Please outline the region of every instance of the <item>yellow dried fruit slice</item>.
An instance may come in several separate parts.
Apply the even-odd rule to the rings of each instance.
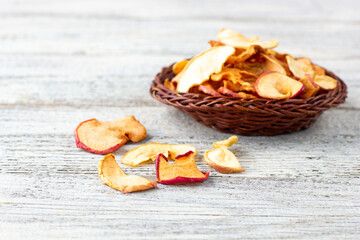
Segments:
[[[307,98],[314,96],[315,96],[318,91],[319,91],[320,87],[314,82],[310,76],[311,75],[306,74],[306,77],[301,79],[299,79],[299,82],[303,83],[304,87],[304,88],[303,92],[299,95],[299,97],[304,99]]]
[[[177,91],[182,92],[188,92],[191,87],[199,85],[205,81],[209,80],[210,75],[214,73],[220,72],[227,58],[235,52],[235,48],[228,46],[216,46],[218,47],[213,47],[201,53],[190,60],[185,67],[174,79],[177,83]]]
[[[191,151],[187,152],[187,153],[177,156],[175,160],[174,164],[169,163],[167,159],[163,154],[159,154],[156,160],[156,166],[157,182],[159,183],[171,185],[172,184],[184,183],[199,182],[205,181],[208,178],[209,174],[208,172],[201,172],[197,167],[194,156],[195,154]]]
[[[156,158],[159,154],[164,154],[167,158],[168,154],[173,160],[177,155],[183,154],[189,151],[193,151],[196,155],[197,151],[196,148],[190,145],[184,144],[171,144],[153,143],[149,143],[140,146],[131,150],[125,154],[121,160],[123,164],[135,167],[143,163],[146,163],[151,161],[154,162]]]
[[[263,48],[264,49],[269,49],[274,48],[278,45],[278,41],[276,40],[262,41],[257,37],[246,38],[246,37],[235,31],[228,29],[223,29],[218,33],[217,38],[218,41],[227,45],[232,46],[238,48],[246,49],[253,45],[257,45]]]
[[[178,74],[182,71],[189,61],[187,60],[182,60],[178,62],[173,65],[172,69],[174,73],[175,74],[177,75]]]
[[[296,77],[300,79],[304,79],[306,77],[305,74],[309,74],[312,79],[314,76],[314,71],[313,66],[310,60],[311,59],[305,58],[294,59],[291,55],[287,55],[286,58],[289,68],[292,74]]]
[[[316,84],[320,86],[320,88],[327,90],[332,90],[336,88],[337,84],[337,80],[331,77],[326,75],[321,75],[323,76],[315,76],[314,81]]]
[[[265,63],[265,67],[267,70],[268,71],[273,71],[278,72],[282,74],[286,75],[286,71],[285,69],[277,59],[270,56],[266,54],[262,54],[262,56],[266,59]]]
[[[229,147],[238,141],[237,135],[236,137],[235,135],[225,140],[213,143],[213,147],[216,149],[210,150],[205,152],[204,157],[205,160],[208,165],[212,167],[216,170],[221,173],[229,173],[245,171],[241,166],[237,158],[236,157],[228,148]]]
[[[156,188],[157,187],[157,183],[148,179],[139,176],[133,175],[126,175],[121,169],[117,163],[113,154],[108,154],[99,162],[98,166],[98,170],[99,176],[103,183],[111,187],[124,193],[128,193],[137,191],[141,191],[149,189]]]
[[[96,119],[92,119],[84,121],[78,125],[74,133],[75,138],[77,147],[81,148],[89,152],[100,154],[106,154],[117,150],[118,149],[129,140],[136,142],[140,141],[146,137],[146,129],[140,122],[136,120],[134,116],[128,116],[123,118],[115,120],[116,121],[103,122]]]

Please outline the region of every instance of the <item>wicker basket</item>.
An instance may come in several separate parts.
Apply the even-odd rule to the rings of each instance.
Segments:
[[[335,107],[344,102],[347,95],[347,88],[344,82],[338,77],[330,71],[326,71],[326,74],[338,80],[336,89],[305,99],[273,100],[259,98],[248,100],[224,96],[220,97],[211,96],[203,94],[185,93],[181,93],[170,90],[163,85],[166,78],[173,79],[172,65],[164,68],[157,74],[151,85],[150,94],[157,100],[161,102],[175,107],[188,114],[197,121],[204,125],[220,131],[242,135],[275,135],[297,131],[303,129],[309,128],[314,121],[319,117],[322,112],[332,107]]]

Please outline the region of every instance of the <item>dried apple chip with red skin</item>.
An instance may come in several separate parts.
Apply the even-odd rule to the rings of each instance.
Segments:
[[[74,133],[76,143],[77,147],[92,153],[99,154],[106,154],[117,150],[129,140],[133,142],[138,142],[146,137],[146,129],[140,122],[136,120],[134,116],[128,116],[123,118],[112,121],[107,122],[103,122],[96,119],[91,119],[81,122],[77,127]]]
[[[208,83],[204,83],[199,86],[199,91],[200,91],[206,94],[214,96],[222,96]]]
[[[170,156],[173,160],[177,156],[186,152],[191,151],[197,154],[197,149],[193,146],[185,144],[175,144],[153,143],[149,143],[140,146],[129,151],[122,157],[121,162],[126,165],[134,167],[138,166],[138,165],[152,161],[155,161],[156,157],[160,154],[167,156]]]
[[[175,159],[174,164],[169,163],[166,157],[162,154],[158,154],[156,161],[156,168],[157,182],[163,184],[171,185],[173,184],[188,183],[203,182],[208,178],[209,174],[208,172],[201,172],[197,167],[195,162],[194,153],[190,151],[186,153],[178,156]]]
[[[260,75],[255,84],[255,88],[258,95],[264,98],[275,99],[277,100],[293,98],[300,94],[304,89],[304,85],[300,82],[280,73],[276,72],[266,72]]]
[[[286,58],[289,68],[292,74],[296,77],[300,79],[302,79],[306,77],[305,74],[309,74],[311,76],[309,77],[314,77],[314,71],[313,66],[310,60],[311,59],[305,58],[294,59],[291,55],[287,55]]]
[[[312,79],[309,74],[305,74],[306,77],[302,79],[299,79],[300,82],[304,84],[304,88],[303,92],[298,96],[303,99],[315,96],[317,92],[318,92],[320,88]]]
[[[147,189],[157,188],[157,184],[156,181],[152,181],[148,179],[139,176],[133,175],[128,175],[123,172],[120,167],[117,163],[113,154],[108,154],[99,162],[98,166],[98,170],[99,176],[103,183],[109,186],[114,189],[118,190],[124,193],[128,193],[138,191],[149,190]]]
[[[241,166],[238,160],[234,154],[230,151],[228,150],[228,146],[229,147],[238,141],[238,140],[237,136],[231,136],[231,137],[225,140],[213,143],[213,147],[216,149],[210,150],[205,152],[204,157],[206,163],[217,171],[221,173],[230,173],[246,171]]]
[[[332,90],[336,88],[337,84],[337,80],[331,77],[326,75],[321,75],[323,76],[315,76],[314,81],[319,87],[325,90]]]

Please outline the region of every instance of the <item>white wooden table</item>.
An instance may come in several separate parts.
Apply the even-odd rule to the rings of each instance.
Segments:
[[[27,0],[9,1],[0,2],[0,219],[0,239],[205,239],[360,239],[360,37],[359,1],[282,1],[278,0],[266,1],[117,1],[75,0],[63,1]],[[273,137],[239,137],[239,142],[232,149],[247,172],[228,175],[217,173],[204,163],[202,154],[211,147],[211,143],[230,136],[199,125],[186,115],[151,98],[148,92],[151,81],[161,67],[195,54],[207,48],[207,41],[215,38],[218,31],[223,27],[231,28],[248,36],[257,35],[264,39],[279,39],[278,51],[292,53],[296,56],[308,56],[315,62],[332,70],[347,83],[349,91],[346,103],[324,113],[309,130]],[[184,186],[167,186],[159,184],[158,189],[126,195],[101,183],[95,167],[102,156],[88,153],[75,147],[72,131],[80,121],[95,117],[101,120],[109,120],[134,114],[148,129],[148,137],[139,144],[127,144],[115,153],[118,160],[126,152],[138,145],[150,142],[187,143],[198,147],[197,163],[202,171],[211,171],[211,177],[204,183]],[[120,165],[126,172],[155,179],[154,164],[136,168]]]

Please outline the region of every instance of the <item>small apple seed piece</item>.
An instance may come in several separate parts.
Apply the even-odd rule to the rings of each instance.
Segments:
[[[135,167],[143,163],[152,161],[154,162],[156,158],[159,154],[164,154],[167,158],[168,154],[173,159],[178,155],[191,151],[196,154],[197,152],[196,148],[190,145],[184,144],[171,144],[153,143],[149,143],[140,146],[131,150],[125,154],[121,160],[123,164]]]
[[[89,152],[99,154],[106,154],[117,150],[118,149],[129,140],[133,142],[138,142],[146,137],[146,129],[140,122],[136,120],[134,116],[128,116],[114,121],[104,122],[94,119],[86,120],[79,124],[74,133],[76,143],[77,147],[81,148]]]
[[[326,75],[321,75],[323,76],[315,76],[314,81],[316,84],[320,86],[320,88],[327,90],[332,90],[336,88],[337,84],[337,80],[331,77]]]
[[[235,48],[228,46],[216,46],[218,47],[213,47],[205,51],[194,57],[189,61],[185,67],[174,79],[177,83],[177,91],[182,92],[188,92],[191,87],[199,85],[205,81],[209,80],[210,75],[214,73],[220,72],[227,58],[235,52]]]
[[[99,176],[103,183],[111,187],[124,193],[128,193],[132,192],[145,190],[155,188],[157,188],[157,183],[148,179],[139,176],[133,175],[126,175],[121,169],[117,163],[113,154],[108,154],[99,162],[98,166],[98,170]]]
[[[182,183],[189,183],[200,182],[204,181],[208,178],[209,174],[208,172],[201,172],[197,167],[194,156],[195,154],[191,151],[187,152],[187,153],[177,156],[175,160],[174,164],[169,163],[167,159],[163,154],[159,154],[156,159],[156,168],[157,182],[163,184],[169,184],[167,185]]]
[[[277,72],[266,72],[261,75],[257,79],[255,84],[255,88],[258,95],[265,98],[274,99],[285,99],[292,98],[296,96],[302,92],[305,86],[300,82]]]
[[[228,29],[223,29],[218,33],[217,38],[217,40],[222,43],[237,48],[247,49],[249,47],[253,45],[257,45],[263,48],[264,49],[269,49],[274,48],[278,45],[278,41],[276,40],[262,41],[257,37],[256,36],[248,38],[235,31]]]

